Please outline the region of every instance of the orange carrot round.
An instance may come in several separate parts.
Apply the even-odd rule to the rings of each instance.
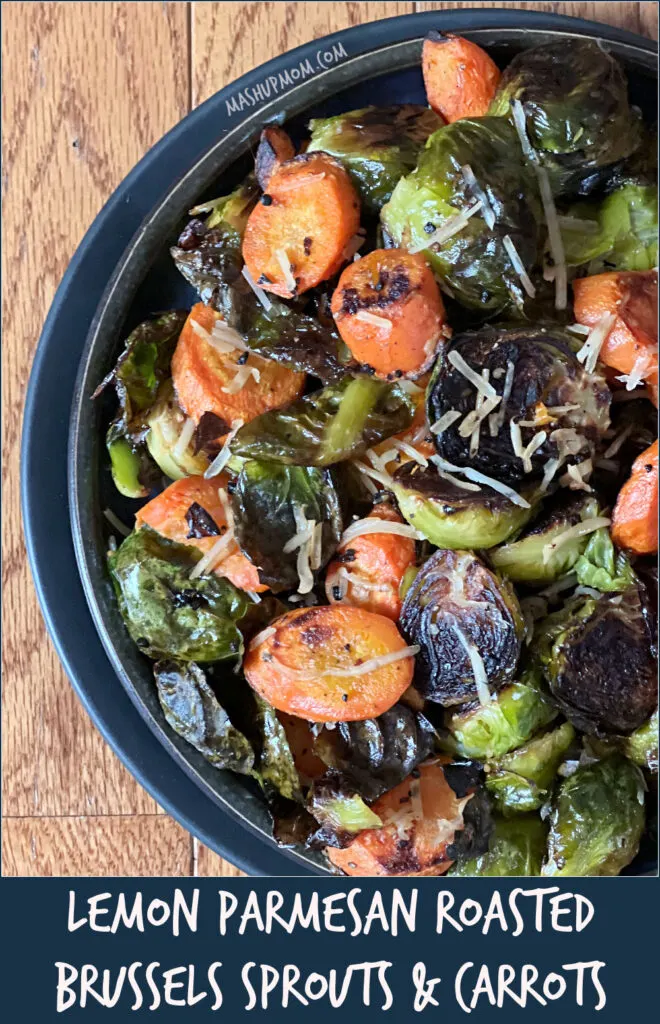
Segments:
[[[453,863],[447,852],[455,837],[455,832],[463,828],[462,810],[466,800],[458,798],[447,782],[440,760],[419,765],[418,778],[411,776],[376,801],[371,808],[384,824],[381,828],[365,830],[345,849],[327,849],[330,861],[347,875],[356,876],[435,876],[444,874]]]
[[[640,555],[656,554],[658,550],[658,442],[657,440],[633,462],[631,475],[620,491],[613,514],[612,531],[612,538],[619,547]]]
[[[373,533],[362,535],[341,545],[335,558],[328,567],[326,578],[326,596],[330,602],[346,604],[385,616],[397,622],[402,603],[399,592],[402,579],[407,569],[415,563],[415,543],[412,539],[389,533]],[[403,519],[392,506],[382,503],[374,508],[368,518],[382,521],[404,523]]]
[[[349,244],[358,231],[360,219],[359,199],[348,174],[340,162],[322,151],[301,155],[283,164],[272,173],[268,182],[268,190],[251,213],[245,230],[242,252],[248,270],[255,281],[265,290],[286,298],[305,292],[334,275],[347,258]]]
[[[193,307],[180,335],[172,360],[172,377],[179,404],[185,413],[198,423],[205,413],[214,413],[229,425],[237,419],[246,422],[267,411],[289,404],[301,395],[304,387],[305,375],[294,371],[252,353],[244,366],[237,361],[244,354],[237,349],[227,353],[219,351],[208,337],[220,315],[200,302]],[[259,376],[250,375],[243,386],[234,392],[222,390],[231,387],[237,373],[242,373],[247,368],[253,368]]]
[[[295,154],[295,149],[289,136],[282,128],[276,125],[269,125],[262,130],[255,160],[255,171],[259,185],[265,191],[273,173],[284,163],[294,158]]]
[[[411,254],[402,249],[373,250],[344,270],[332,298],[331,307],[340,335],[357,361],[373,368],[377,376],[390,379],[403,376],[415,379],[429,368],[444,337],[449,334],[445,326],[445,309],[440,292],[432,272],[421,254]]]
[[[300,609],[287,613],[270,624],[276,631],[248,653],[244,662],[244,673],[250,685],[276,709],[316,722],[355,721],[376,717],[393,706],[411,683],[414,669],[414,658],[394,623],[386,617],[348,606],[335,605]]]
[[[175,481],[138,511],[135,518],[137,528],[147,525],[170,540],[196,547],[205,555],[227,529],[227,523],[223,505],[219,497],[218,488],[227,488],[228,478],[224,473],[210,479],[191,476]],[[240,589],[253,592],[262,592],[269,589],[259,581],[258,569],[233,544],[227,555],[214,569],[217,574],[227,579]],[[190,528],[187,518],[188,511],[193,504],[199,505],[211,518],[218,530],[218,534],[206,537],[189,537]]]
[[[481,117],[487,113],[500,79],[500,71],[487,53],[477,45],[462,37],[447,33],[431,32],[423,44],[422,65],[425,87],[429,104],[435,112],[451,122],[468,117]]]
[[[658,386],[658,334],[657,329],[658,307],[658,271],[643,271],[610,272],[577,279],[573,282],[575,320],[592,328],[607,314],[616,314],[616,319],[600,351],[600,361],[625,376],[636,370],[646,384],[654,388]]]

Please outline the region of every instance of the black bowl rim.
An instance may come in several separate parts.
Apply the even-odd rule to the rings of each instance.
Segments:
[[[204,108],[213,103],[219,104],[228,93],[245,86],[247,82],[257,76],[263,76],[264,72],[285,60],[289,61],[294,57],[309,51],[311,46],[328,45],[335,39],[341,40],[345,45],[349,36],[358,35],[363,37],[368,30],[374,31],[380,29],[390,28],[396,23],[403,31],[405,27],[403,23],[415,22],[415,28],[423,29],[422,20],[428,22],[432,19],[436,25],[440,20],[445,28],[459,28],[475,30],[475,23],[480,22],[479,28],[490,27],[495,22],[499,27],[505,20],[510,26],[514,21],[523,31],[530,28],[535,28],[540,30],[551,31],[565,28],[566,23],[570,23],[570,29],[581,28],[585,30],[585,34],[599,36],[607,41],[616,42],[632,47],[649,55],[653,53],[653,44],[649,41],[634,36],[630,33],[610,30],[608,26],[582,22],[577,19],[571,19],[561,16],[538,15],[538,12],[510,11],[469,12],[470,17],[467,18],[468,12],[463,12],[458,24],[456,15],[450,18],[443,12],[431,12],[425,15],[412,15],[401,18],[389,19],[383,22],[358,27],[347,32],[337,33],[318,41],[313,44],[308,44],[280,57],[243,77],[214,97],[196,111],[189,115],[173,132],[177,132],[184,123],[190,126],[190,120]],[[89,333],[85,346],[85,352],[81,362],[81,373],[78,379],[76,391],[76,400],[74,404],[74,414],[82,396],[81,385],[84,375],[84,371],[93,338],[98,334],[103,314],[107,314],[109,299],[112,299],[118,280],[126,266],[127,258],[126,253],[119,264],[115,273],[108,284],[106,291],[99,305],[99,310]],[[71,498],[72,513],[76,537],[77,553],[80,558],[81,550],[82,526],[78,501],[79,496],[76,484],[75,466],[73,465]],[[137,232],[137,237],[128,248],[129,253],[144,240],[147,227],[153,221],[153,211]],[[71,450],[74,461],[79,438],[75,429],[71,433]],[[234,134],[237,130],[245,133],[245,125],[253,122],[256,118],[249,118],[236,126],[230,134]],[[151,151],[145,159],[154,158],[158,149],[171,137],[168,136]],[[83,582],[87,584],[87,596],[89,601],[90,594],[88,588],[92,580],[83,573]],[[78,689],[84,692],[85,688],[83,680],[73,680]],[[277,102],[276,106],[281,107],[284,102],[288,103],[291,97],[291,93]],[[324,73],[312,81],[317,83],[332,73]],[[307,95],[308,88],[313,82],[307,82],[304,87],[297,87]],[[125,187],[136,172],[134,171],[124,182],[118,191]],[[257,120],[264,120],[264,108],[260,108]],[[42,345],[45,339],[49,323],[48,321],[42,339]],[[31,560],[35,569],[35,563],[32,557],[36,553],[31,549]],[[346,83],[340,82],[337,88],[344,88]],[[201,160],[202,165],[208,158],[208,154]],[[308,105],[310,101],[306,97],[304,105]],[[345,70],[348,61],[340,67]],[[170,191],[175,192],[180,184]],[[92,596],[96,605],[96,595]],[[162,740],[162,730],[158,730]],[[304,866],[309,870],[309,862]],[[199,194],[199,189],[196,185],[195,190]],[[484,26],[484,22],[488,22],[489,26]],[[110,201],[115,200],[116,194]],[[211,147],[214,152],[216,147]],[[25,501],[26,506],[30,501]],[[360,77],[366,77],[363,73]],[[54,312],[56,306],[54,302]],[[99,624],[97,620],[97,629]]]

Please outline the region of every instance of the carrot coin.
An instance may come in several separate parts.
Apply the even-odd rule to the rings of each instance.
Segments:
[[[615,543],[620,547],[641,555],[656,554],[658,549],[658,442],[657,440],[633,462],[631,475],[620,491],[613,514],[612,537]]]
[[[275,125],[270,125],[262,130],[255,160],[255,172],[261,189],[265,190],[273,173],[284,163],[294,158],[295,150],[291,139],[283,129]]]
[[[487,53],[474,43],[450,33],[431,32],[423,44],[422,67],[425,86],[429,104],[435,112],[450,122],[469,117],[481,117],[487,113],[500,79],[500,71]]]

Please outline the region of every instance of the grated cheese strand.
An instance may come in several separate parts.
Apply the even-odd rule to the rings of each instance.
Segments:
[[[483,205],[481,201],[477,201],[473,206],[450,217],[420,244],[407,248],[411,254],[419,253],[433,245],[440,245],[447,241],[456,234],[460,233],[467,224],[470,218],[481,210]]]
[[[587,372],[593,373],[602,348],[609,336],[617,318],[615,313],[604,313],[589,332],[584,344],[577,353],[576,357],[580,363],[584,363]]]
[[[461,418],[461,413],[456,410],[447,410],[430,428],[430,432],[435,435],[438,436],[448,429],[451,425]]]
[[[247,267],[248,266],[244,266],[241,273],[244,278],[267,313],[272,309],[272,303],[265,292],[254,280]]]
[[[486,382],[482,376],[476,372],[456,350],[451,350],[447,357],[452,366],[468,380],[479,392],[492,399],[496,398],[500,401],[500,397],[490,383]]]
[[[343,532],[339,546],[343,547],[360,536],[372,534],[392,534],[415,540],[424,540],[424,535],[406,523],[400,523],[372,518],[364,518],[353,523]]]
[[[385,330],[389,333],[392,329],[393,325],[391,321],[385,317],[379,316],[370,312],[367,310],[359,310],[355,315],[355,319],[368,323],[380,329]]]
[[[249,644],[249,650],[253,650],[267,641],[271,637],[276,634],[277,630],[274,626],[268,626],[254,636]]]
[[[437,471],[439,476],[444,479],[463,489],[470,491],[477,492],[481,490],[480,486],[463,480],[449,473],[438,469]]]
[[[291,262],[286,252],[282,249],[277,249],[273,251],[275,256],[283,274],[285,284],[292,296],[295,295],[297,288],[295,277],[293,276]]]
[[[520,280],[524,290],[529,297],[533,298],[536,294],[536,290],[534,285],[526,270],[518,252],[510,236],[507,234],[502,239],[504,247],[515,271]]]
[[[482,706],[487,706],[494,698],[489,689],[488,684],[487,675],[482,657],[474,644],[470,642],[461,629],[456,621],[453,622],[453,628],[460,642],[467,654],[470,662],[476,686],[479,701]]]
[[[482,211],[483,219],[488,228],[491,232],[495,226],[496,220],[495,214],[485,192],[479,184],[470,165],[466,164],[459,169],[466,185],[473,193],[476,199],[482,203]]]
[[[235,375],[229,384],[221,388],[222,392],[228,394],[235,394],[242,390],[251,378],[254,378],[255,382],[259,383],[261,375],[259,369],[247,365],[238,366]]]
[[[221,449],[204,473],[204,478],[209,479],[219,475],[224,469],[231,456],[230,443],[244,424],[242,419],[232,421],[230,430]]]
[[[550,559],[557,549],[572,540],[586,536],[604,527],[609,527],[611,523],[610,519],[606,517],[594,517],[570,527],[551,542],[547,543],[543,548],[543,563],[546,564]]]
[[[183,425],[182,429],[176,442],[172,449],[172,457],[177,462],[184,457],[192,439],[196,429],[196,424],[191,418],[187,418]]]
[[[110,508],[107,508],[102,511],[104,516],[114,529],[124,537],[128,537],[132,531],[128,528]]]
[[[449,472],[456,472],[467,477],[467,479],[476,483],[481,483],[491,488],[506,497],[514,504],[523,508],[531,508],[530,503],[514,490],[506,485],[488,476],[477,471],[470,467],[462,467],[456,466],[442,459],[438,456],[432,456],[430,461],[434,462],[439,469]]]

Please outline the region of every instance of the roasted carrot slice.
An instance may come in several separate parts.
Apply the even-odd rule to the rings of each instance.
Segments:
[[[281,127],[274,125],[270,125],[262,130],[255,160],[255,171],[260,188],[265,191],[272,175],[281,165],[295,156],[295,148],[288,134]]]
[[[331,307],[340,335],[357,361],[370,367],[382,378],[418,377],[432,364],[440,344],[448,334],[442,297],[432,272],[421,254],[411,254],[402,249],[374,250],[344,270],[332,298]]]
[[[228,478],[224,473],[207,480],[203,477],[187,477],[176,481],[138,511],[135,518],[137,528],[147,525],[171,540],[196,547],[205,555],[227,529],[226,515],[219,494],[219,488],[227,488]],[[227,579],[240,589],[258,593],[269,589],[260,583],[257,568],[240,551],[235,543],[228,548],[228,554],[214,569],[217,574]],[[194,527],[195,523],[206,524],[218,531],[210,536],[189,536],[204,531]],[[191,515],[191,509],[197,507]]]
[[[658,442],[657,440],[633,462],[631,475],[620,491],[613,514],[612,537],[617,546],[640,555],[655,554],[658,549]]]
[[[376,717],[394,705],[413,680],[414,650],[408,647],[393,622],[389,618],[352,607],[336,605],[294,610],[270,623],[275,632],[246,654],[243,671],[250,685],[277,709],[313,721],[355,721]]]
[[[658,307],[658,271],[611,272],[577,279],[573,282],[575,318],[577,322],[592,328],[608,314],[616,314],[616,318],[600,351],[600,359],[607,366],[616,370],[622,375],[630,375],[656,389],[658,383],[658,336],[657,329]]]
[[[243,257],[249,273],[262,288],[287,299],[306,291],[334,275],[348,256],[349,245],[359,229],[359,199],[349,176],[340,162],[321,151],[299,156],[281,165],[269,178],[268,189],[250,215],[243,239]]]
[[[401,582],[406,570],[415,563],[415,541],[409,538],[391,533],[372,533],[361,535],[339,546],[337,555],[328,567],[326,578],[326,594],[330,603],[343,603],[385,616],[397,622],[402,603],[399,593]],[[403,523],[403,519],[392,506],[381,503],[369,514],[368,519],[390,522]]]
[[[460,36],[432,31],[423,44],[422,65],[425,87],[429,104],[435,112],[451,122],[468,117],[481,117],[487,113],[500,79],[500,71],[487,53],[477,45]]]
[[[419,765],[417,778],[412,776],[378,799],[371,808],[383,821],[382,828],[365,830],[345,849],[328,849],[327,853],[332,863],[348,875],[357,876],[435,876],[444,874],[453,863],[448,854],[448,849],[454,840],[456,832],[463,828],[463,809],[470,797],[459,799],[446,781],[442,765],[438,760]]]
[[[306,376],[251,353],[243,366],[239,361],[246,354],[236,349],[227,353],[219,351],[212,343],[210,335],[216,321],[221,319],[218,313],[200,302],[193,307],[180,336],[172,360],[172,377],[179,404],[185,413],[198,424],[205,413],[213,413],[230,425],[235,420],[246,422],[267,411],[289,404],[302,394]],[[244,377],[246,383],[238,387]]]

